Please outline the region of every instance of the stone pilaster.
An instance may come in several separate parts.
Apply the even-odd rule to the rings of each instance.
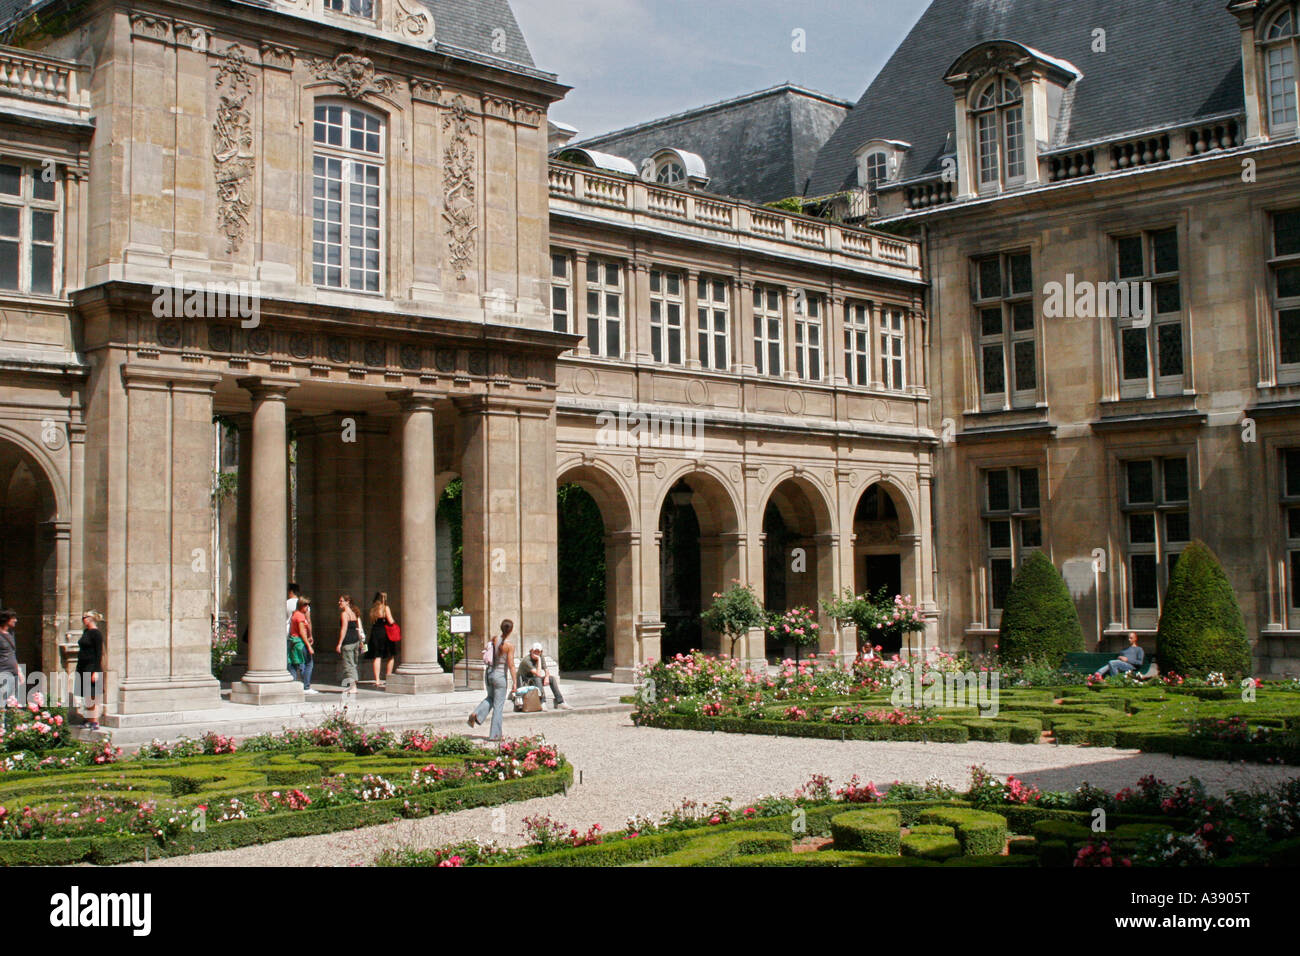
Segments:
[[[552,656],[558,656],[556,566],[553,559],[556,525],[555,421],[551,402],[498,395],[459,399],[464,439],[461,468],[463,481],[463,592],[466,612],[472,616],[473,631],[467,638],[467,665],[471,671],[482,671],[480,655],[486,635],[495,634],[502,618],[514,621],[517,646],[540,641]]]
[[[192,710],[216,707],[220,701],[219,683],[210,670],[211,591],[209,578],[212,513],[211,485],[213,469],[211,433],[213,391],[220,377],[214,373],[128,364],[121,368],[126,390],[126,442],[125,537],[123,666],[117,686],[118,714]]]
[[[232,686],[231,701],[237,703],[260,704],[297,702],[303,699],[302,686],[287,671],[285,605],[288,570],[287,448],[286,407],[287,395],[298,384],[291,379],[251,378],[240,380],[240,385],[252,394],[250,509],[249,668],[242,681]]]

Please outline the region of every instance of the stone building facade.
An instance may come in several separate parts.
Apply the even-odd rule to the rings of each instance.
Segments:
[[[5,49],[3,175],[20,223],[18,287],[5,292],[3,428],[5,503],[31,532],[26,579],[6,568],[4,599],[43,616],[41,646],[21,648],[29,669],[60,667],[58,642],[88,606],[105,614],[111,709],[121,714],[203,708],[220,700],[209,662],[214,417],[240,432],[236,594],[248,631],[247,668],[231,699],[249,703],[302,699],[285,666],[285,589],[289,568],[289,436],[297,433],[299,559],[325,623],[343,591],[365,606],[371,591],[386,590],[405,624],[402,662],[388,689],[413,693],[451,687],[437,660],[433,528],[438,486],[457,473],[465,482],[466,604],[478,622],[513,617],[525,633],[554,635],[554,358],[572,340],[554,333],[543,303],[548,281],[547,108],[565,89],[533,65],[506,4],[311,3],[86,4],[44,12],[57,27],[21,37],[26,49]]]
[[[574,147],[553,161],[548,109],[566,89],[534,64],[505,0],[48,0],[38,21],[12,10],[0,57],[0,498],[6,532],[0,599],[20,611],[19,655],[30,669],[59,670],[84,607],[105,613],[112,714],[209,708],[223,691],[210,671],[216,426],[235,438],[234,604],[248,637],[230,699],[254,705],[302,698],[285,667],[285,586],[291,572],[311,595],[327,649],[335,597],[386,591],[406,634],[391,692],[424,693],[452,686],[437,662],[438,496],[454,477],[463,481],[463,601],[475,624],[468,659],[501,617],[556,653],[556,489],[576,483],[594,498],[604,522],[609,668],[623,681],[648,660],[685,648],[730,649],[698,627],[698,610],[733,580],[752,585],[771,608],[811,605],[846,588],[911,594],[928,622],[920,647],[985,649],[994,643],[1002,594],[1025,553],[1041,548],[1065,572],[1088,634],[1104,644],[1131,628],[1150,638],[1180,544],[1197,537],[1217,550],[1242,601],[1261,671],[1294,673],[1300,661],[1300,322],[1295,0],[1179,0],[1179,17],[1098,4],[1112,59],[1027,1],[937,0],[816,158],[809,209],[857,222],[821,220],[706,192],[699,154],[671,141],[629,158]],[[1097,295],[1119,297],[1132,283],[1149,314],[1097,316]],[[823,621],[822,651],[853,652],[857,636]],[[735,651],[749,660],[773,651],[755,631]],[[1137,50],[1114,39],[1157,26],[1161,36]],[[1179,79],[1146,86],[1124,79],[1138,69]]]
[[[1299,431],[1300,159],[1296,114],[1300,10],[1294,0],[1259,0],[1073,4],[1067,19],[1039,4],[935,0],[820,154],[812,191],[847,210],[856,203],[832,191],[869,192],[877,226],[926,240],[926,275],[930,279],[932,426],[944,441],[935,463],[935,515],[943,644],[980,650],[995,644],[1005,590],[1025,554],[1041,549],[1064,572],[1090,641],[1115,648],[1135,630],[1151,650],[1172,567],[1189,540],[1202,539],[1217,553],[1239,598],[1260,673],[1300,672],[1300,593]]]

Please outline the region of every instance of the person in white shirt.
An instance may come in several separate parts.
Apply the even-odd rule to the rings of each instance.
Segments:
[[[292,616],[298,608],[298,602],[300,595],[300,590],[299,585],[295,582],[290,582],[287,590],[286,611],[286,639],[291,633],[291,624]]]

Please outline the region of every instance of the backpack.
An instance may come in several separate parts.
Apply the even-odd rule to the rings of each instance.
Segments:
[[[482,660],[487,667],[491,668],[495,659],[495,645],[494,641],[490,640],[485,644],[482,654]]]

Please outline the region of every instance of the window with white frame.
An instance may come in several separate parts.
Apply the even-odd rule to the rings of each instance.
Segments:
[[[620,262],[593,257],[588,260],[586,282],[586,324],[587,346],[591,354],[611,358],[622,358],[622,333],[624,310],[624,289],[623,266]]]
[[[1121,397],[1141,397],[1150,394],[1180,394],[1184,387],[1184,337],[1178,235],[1176,227],[1121,237],[1115,239],[1117,277],[1127,292],[1129,317],[1111,316],[1117,323]],[[1152,303],[1145,302],[1146,283],[1151,283]],[[1124,295],[1120,296],[1121,312]]]
[[[864,302],[850,302],[846,304],[844,335],[845,361],[844,359],[845,377],[850,385],[868,388],[871,384],[871,356],[870,352],[871,330],[871,304]]]
[[[681,273],[656,269],[650,269],[650,313],[651,350],[654,361],[661,364],[680,365],[684,364],[682,319],[684,310],[684,285]]]
[[[728,372],[731,366],[729,332],[729,283],[724,279],[705,276],[699,276],[697,280],[697,335],[698,359],[702,368]]]
[[[781,290],[773,287],[756,285],[753,290],[753,324],[756,373],[780,377],[784,371],[783,350],[783,295]]]
[[[58,187],[52,177],[43,172],[54,167],[0,161],[0,290],[40,295],[54,295],[61,286],[56,238],[58,222]]]
[[[794,322],[796,374],[803,381],[820,382],[823,377],[823,338],[822,301],[820,296],[808,291],[797,306]]]
[[[874,189],[879,185],[886,182],[889,177],[889,158],[887,153],[883,151],[873,151],[868,156],[866,162],[868,185],[868,189]]]
[[[314,285],[364,292],[380,292],[382,288],[384,165],[384,122],[379,116],[354,106],[327,103],[315,106],[313,130],[313,281]]]
[[[326,10],[336,13],[367,19],[374,19],[374,0],[324,0]]]
[[[1190,540],[1190,490],[1187,457],[1161,457],[1122,462],[1124,490],[1122,506],[1128,562],[1128,587],[1130,608],[1135,611],[1154,611],[1160,608],[1160,596],[1167,587],[1179,554]]]
[[[997,75],[972,99],[979,189],[991,191],[1025,182],[1027,168],[1027,158],[1025,137],[1023,91],[1017,79],[1006,75]]]
[[[906,364],[905,360],[906,348],[906,314],[904,310],[893,308],[883,309],[880,315],[880,336],[881,382],[886,390],[903,391],[906,387]]]
[[[1280,450],[1281,478],[1281,522],[1284,534],[1287,559],[1288,619],[1286,626],[1295,627],[1295,621],[1300,615],[1300,447]]]
[[[551,254],[551,307],[554,331],[564,333],[572,332],[572,297],[573,293],[572,270],[572,256],[568,251],[553,250]]]
[[[1273,301],[1279,366],[1293,377],[1300,376],[1300,208],[1272,213],[1271,218],[1270,292]]]
[[[1264,110],[1269,130],[1273,134],[1293,132],[1297,129],[1297,60],[1300,49],[1300,10],[1288,4],[1268,22],[1262,33],[1262,48],[1265,76],[1265,99]]]
[[[1027,252],[1016,252],[979,258],[973,261],[973,285],[981,389],[981,409],[988,410],[1033,406],[1037,400],[1037,343],[1031,255]]]
[[[1001,611],[1016,571],[1028,556],[1042,547],[1042,529],[1039,473],[1036,468],[1003,468],[984,471],[982,509],[985,557],[988,579],[988,599],[990,610]]]

